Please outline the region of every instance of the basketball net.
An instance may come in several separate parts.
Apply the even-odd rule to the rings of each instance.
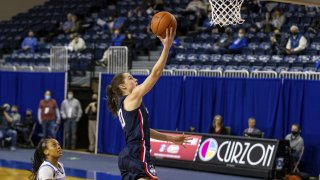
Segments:
[[[216,25],[225,26],[232,25],[241,24],[245,21],[241,18],[241,7],[244,0],[209,0],[211,7],[211,25]]]

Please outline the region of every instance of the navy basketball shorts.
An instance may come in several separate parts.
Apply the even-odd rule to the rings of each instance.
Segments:
[[[151,180],[155,180],[158,179],[156,173],[154,166],[150,162],[148,158],[145,157],[150,157],[149,152],[146,156],[146,153],[142,151],[142,149],[141,144],[129,144],[119,153],[118,164],[121,173],[122,179],[123,180],[134,180],[145,177],[149,177]]]

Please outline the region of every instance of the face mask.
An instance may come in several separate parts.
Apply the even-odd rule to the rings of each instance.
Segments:
[[[243,36],[244,38],[244,34],[240,33],[238,33],[238,37],[242,38]]]
[[[69,94],[67,95],[68,99],[72,99],[73,97],[73,95],[71,94]]]
[[[47,100],[51,99],[51,96],[47,95],[45,96],[45,100]]]
[[[298,136],[299,134],[299,132],[293,131],[291,132],[293,136]]]

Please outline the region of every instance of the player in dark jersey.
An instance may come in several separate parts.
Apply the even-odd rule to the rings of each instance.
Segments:
[[[125,135],[126,143],[126,147],[120,152],[118,164],[121,174],[123,180],[150,179],[158,179],[154,167],[150,162],[150,137],[156,139],[166,141],[170,141],[176,144],[182,145],[188,141],[190,137],[182,135],[173,137],[161,133],[149,128],[149,119],[148,112],[142,101],[143,96],[147,94],[152,88],[160,77],[166,63],[169,51],[175,36],[175,32],[171,29],[166,29],[166,39],[159,38],[163,45],[163,49],[159,59],[153,68],[151,73],[141,85],[138,85],[137,80],[128,73],[121,73],[114,76],[110,85],[107,86],[108,105],[112,113],[118,116]]]

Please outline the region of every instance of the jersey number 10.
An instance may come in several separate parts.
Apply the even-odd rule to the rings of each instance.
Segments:
[[[122,109],[121,109],[116,113],[118,113],[118,117],[121,125],[123,129],[125,126],[125,121],[123,117]]]

